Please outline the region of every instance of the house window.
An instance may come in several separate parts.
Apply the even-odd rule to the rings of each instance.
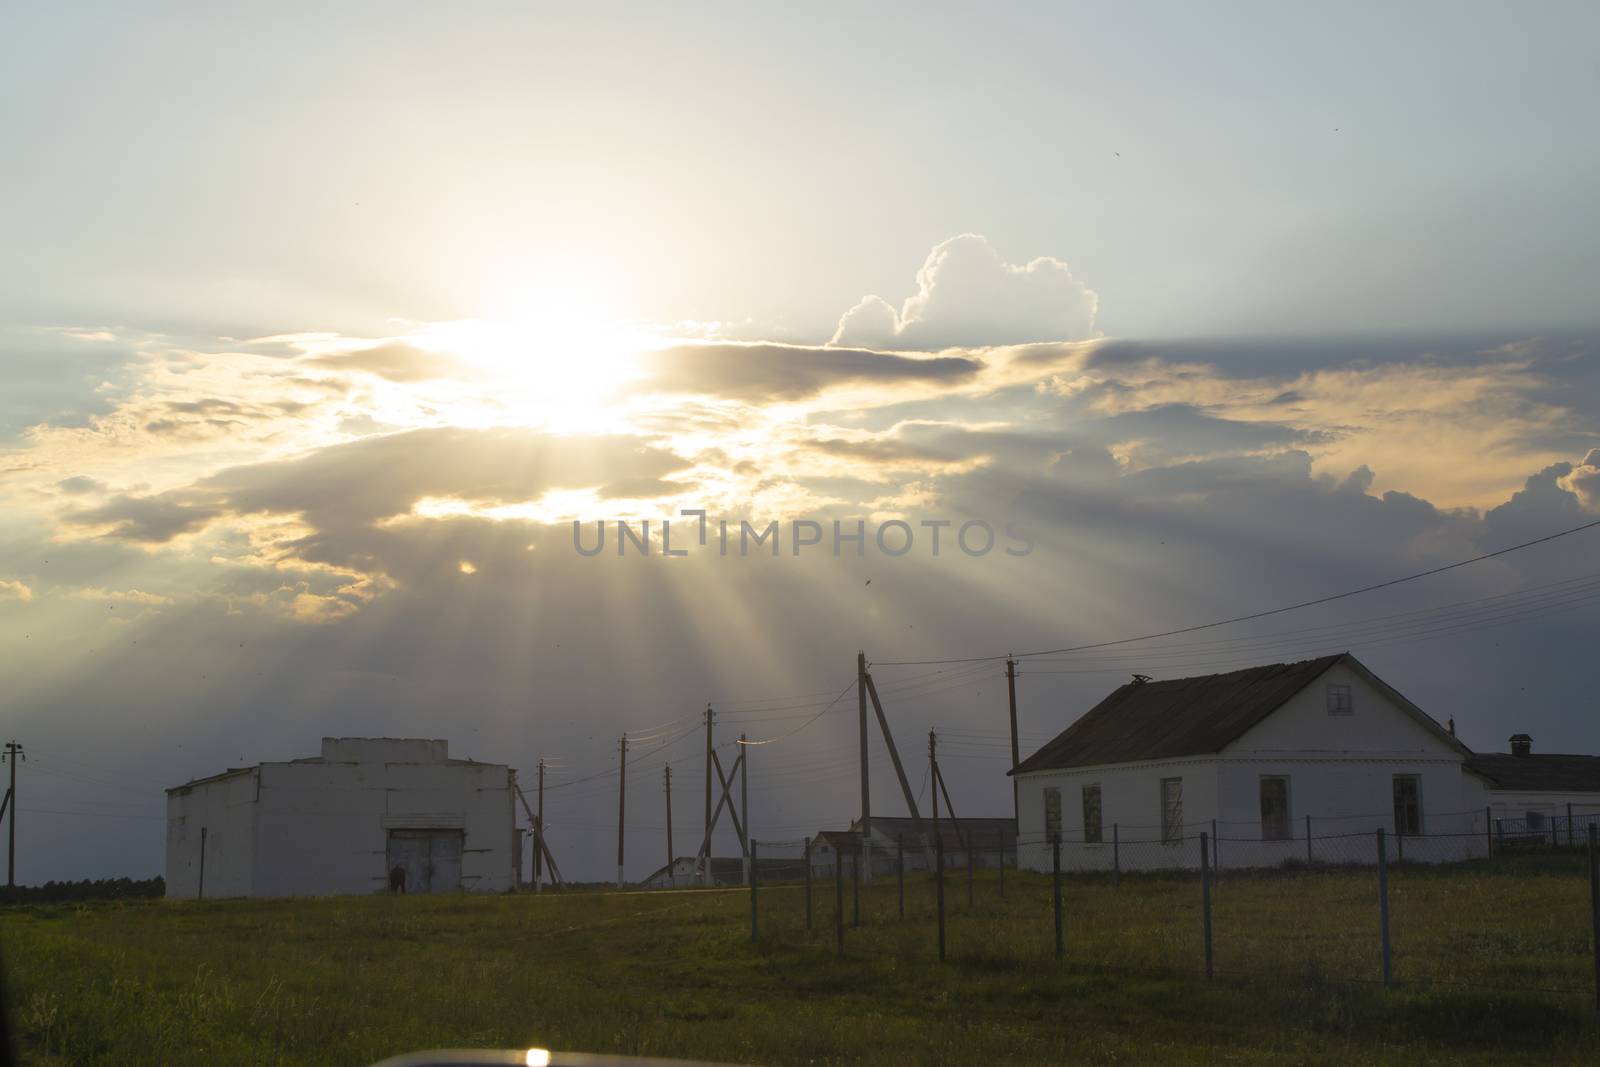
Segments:
[[[1052,841],[1058,839],[1061,832],[1061,797],[1059,788],[1045,788],[1044,793],[1044,811],[1046,839]]]
[[[1100,843],[1102,839],[1102,802],[1101,787],[1097,784],[1082,787],[1083,840],[1087,843]]]
[[[1342,715],[1346,716],[1352,714],[1352,702],[1351,687],[1346,684],[1330,684],[1326,686],[1327,700],[1327,710],[1329,715]]]
[[[1260,800],[1261,834],[1263,840],[1286,840],[1290,838],[1290,818],[1288,802],[1288,778],[1279,776],[1260,778]]]
[[[1396,834],[1421,834],[1420,796],[1418,776],[1412,775],[1395,775],[1393,781],[1393,808],[1394,826]]]
[[[1182,778],[1161,779],[1161,819],[1163,843],[1180,843],[1183,838],[1183,803]]]

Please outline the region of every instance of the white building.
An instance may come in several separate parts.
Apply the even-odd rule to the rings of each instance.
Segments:
[[[191,899],[205,897],[268,897],[370,893],[388,890],[393,869],[404,869],[406,892],[503,892],[515,888],[521,842],[514,823],[515,771],[504,765],[449,758],[447,741],[419,739],[323,738],[320,756],[234,769],[169,789],[165,885],[168,897]]]
[[[1497,839],[1523,841],[1548,838],[1556,845],[1582,842],[1590,823],[1600,823],[1600,756],[1533,753],[1533,738],[1519,732],[1509,739],[1510,753],[1475,754],[1466,760],[1465,768],[1482,792],[1478,804],[1488,810]]]
[[[1290,862],[1376,862],[1376,828],[1388,834],[1391,858],[1439,861],[1485,855],[1489,847],[1483,785],[1463,767],[1472,754],[1453,734],[1347,654],[1199,677],[1154,681],[1138,677],[1111,694],[1017,767],[1021,865],[1038,870],[1051,869],[1051,836],[1060,835],[1065,869],[1144,869],[1199,866],[1199,833],[1213,838],[1211,861],[1223,866],[1275,866]]]

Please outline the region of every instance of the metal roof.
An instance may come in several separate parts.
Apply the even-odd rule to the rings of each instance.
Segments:
[[[1465,768],[1485,780],[1491,789],[1538,792],[1600,792],[1600,756],[1561,754],[1538,754],[1518,755],[1494,753],[1470,756],[1465,762]]]

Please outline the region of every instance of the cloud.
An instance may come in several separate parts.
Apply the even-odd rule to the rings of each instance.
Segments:
[[[81,495],[102,492],[107,488],[104,482],[85,476],[73,476],[57,482],[57,488],[64,493],[75,495]]]
[[[140,497],[121,493],[96,508],[68,512],[64,518],[69,523],[80,526],[105,527],[104,535],[115,539],[153,544],[166,543],[183,534],[197,530],[222,513],[219,508],[194,502],[180,492]]]
[[[14,580],[0,579],[0,599],[15,599],[25,602],[31,601],[33,597],[33,592],[31,588],[20,580]]]
[[[362,372],[396,382],[408,383],[432,380],[459,375],[462,370],[461,364],[449,356],[429,351],[402,341],[390,341],[370,347],[348,352],[316,356],[303,361],[308,365],[329,370]]]
[[[982,360],[968,356],[911,357],[851,348],[798,346],[794,345],[721,343],[676,346],[646,355],[644,363],[649,379],[642,388],[661,393],[709,394],[750,402],[769,400],[793,401],[810,397],[830,387],[854,384],[919,384],[952,385],[969,381],[985,369]]]
[[[1581,463],[1574,467],[1561,481],[1562,487],[1573,493],[1582,507],[1589,511],[1600,511],[1600,448],[1590,450]]]
[[[936,245],[917,274],[918,291],[897,310],[881,297],[868,295],[842,317],[831,343],[881,349],[936,351],[954,347],[973,348],[1092,338],[1099,296],[1074,278],[1066,261],[1044,256],[1021,265],[1006,263],[986,238],[969,232]]]

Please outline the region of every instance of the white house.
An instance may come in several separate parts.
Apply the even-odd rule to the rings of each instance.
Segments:
[[[1199,866],[1199,834],[1213,838],[1210,860],[1223,866],[1274,866],[1289,862],[1376,862],[1375,829],[1386,830],[1392,858],[1439,861],[1485,855],[1489,847],[1482,786],[1463,767],[1473,753],[1445,728],[1346,653],[1290,664],[1277,664],[1200,677],[1155,681],[1139,676],[1116,690],[1017,767],[1021,865],[1047,871],[1052,865],[1050,838],[1059,835],[1066,869],[1143,869]]]
[[[932,868],[933,819],[874,815],[870,822],[870,833],[863,843],[860,818],[853,819],[847,832],[823,831],[811,840],[809,856],[813,878],[832,878],[839,851],[846,852],[844,872],[849,877],[854,853],[867,846],[870,850],[873,876],[893,875],[902,853],[906,871],[924,871]],[[941,816],[938,827],[947,871],[966,867],[969,846],[976,868],[996,868],[1003,858],[1007,866],[1016,866],[1017,829],[1015,819],[983,817],[953,819]]]
[[[1509,739],[1510,753],[1475,754],[1465,761],[1465,771],[1481,792],[1478,805],[1488,810],[1497,838],[1523,840],[1550,836],[1554,844],[1579,843],[1591,823],[1600,822],[1600,756],[1533,753],[1533,738],[1520,732]]]
[[[168,897],[266,897],[370,893],[388,890],[393,869],[404,869],[406,892],[507,891],[515,888],[521,842],[514,821],[515,771],[504,765],[449,758],[445,740],[370,738],[323,738],[320,756],[234,769],[169,789],[165,882]]]

